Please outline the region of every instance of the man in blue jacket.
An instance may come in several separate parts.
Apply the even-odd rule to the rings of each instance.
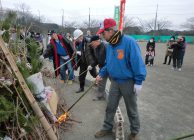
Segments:
[[[137,135],[140,129],[140,124],[137,106],[137,94],[141,91],[142,87],[142,81],[144,81],[146,76],[146,68],[141,56],[141,52],[139,47],[135,40],[125,35],[122,35],[120,31],[117,30],[116,24],[115,20],[111,19],[105,19],[101,25],[101,27],[97,34],[102,34],[104,38],[108,43],[106,50],[106,63],[104,67],[100,70],[99,74],[96,78],[97,84],[104,77],[108,75],[111,81],[108,100],[103,128],[95,134],[96,139],[97,138],[112,134],[112,131],[115,113],[122,95],[123,96],[130,124],[131,133],[129,136],[129,140],[138,140]]]

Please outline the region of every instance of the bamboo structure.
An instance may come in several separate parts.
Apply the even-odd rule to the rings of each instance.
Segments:
[[[14,60],[12,55],[8,49],[5,45],[5,44],[1,36],[0,37],[0,47],[2,50],[10,65],[10,66],[12,69],[19,82],[21,87],[22,87],[24,93],[32,108],[35,113],[40,121],[43,127],[46,132],[49,139],[52,140],[57,140],[57,138],[51,126],[48,122],[41,110],[38,104],[32,94],[25,81],[16,64]]]

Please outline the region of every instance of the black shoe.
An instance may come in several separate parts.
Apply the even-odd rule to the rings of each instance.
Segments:
[[[139,140],[138,135],[138,134],[131,133],[129,136],[129,139],[127,140]]]
[[[167,64],[170,65],[170,63]]]
[[[76,92],[76,93],[80,93],[84,91],[85,90],[81,88],[77,91]]]
[[[162,63],[165,64],[167,63]]]
[[[100,101],[105,100],[105,97],[98,97],[91,100],[95,101]]]

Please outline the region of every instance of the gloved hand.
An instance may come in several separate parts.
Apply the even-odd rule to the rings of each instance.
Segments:
[[[92,68],[93,68],[90,64],[87,69],[88,70],[92,70]]]
[[[102,80],[102,76],[101,78],[98,74],[96,77],[96,84],[100,83],[98,82]]]
[[[142,88],[142,85],[140,85],[134,84],[134,92],[137,94],[139,94]]]
[[[76,53],[80,56],[81,56],[81,51],[77,51]]]
[[[39,58],[41,59],[39,60],[44,60],[44,58],[42,54]]]
[[[0,30],[0,35],[4,35],[2,34],[6,31],[4,30]]]

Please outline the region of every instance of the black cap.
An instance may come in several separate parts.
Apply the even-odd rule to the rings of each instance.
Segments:
[[[51,36],[54,32],[55,33],[57,32],[55,30],[51,30],[50,33]]]
[[[94,41],[99,40],[100,39],[98,35],[95,35],[91,37],[91,42]]]

